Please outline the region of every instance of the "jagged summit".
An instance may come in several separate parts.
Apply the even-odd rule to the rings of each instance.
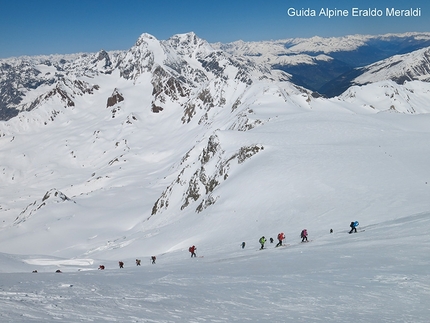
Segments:
[[[173,36],[164,42],[168,46],[174,48],[179,54],[183,55],[187,55],[191,58],[199,58],[210,53],[214,51],[211,45],[205,40],[200,38],[193,32],[188,32],[190,33],[178,34]]]
[[[201,96],[200,92],[205,92],[204,88],[208,86],[213,88],[209,92],[217,92],[210,83],[217,79],[222,81],[217,87],[223,86],[230,82],[239,82],[249,86],[255,80],[261,79],[272,80],[288,80],[288,75],[284,73],[272,72],[269,67],[263,64],[256,64],[243,57],[236,57],[219,50],[215,50],[208,42],[198,37],[194,32],[175,35],[164,41],[160,41],[152,35],[145,33],[140,36],[134,45],[128,51],[108,52],[102,50],[97,53],[79,55],[73,59],[57,61],[53,64],[47,59],[37,61],[17,60],[14,65],[3,62],[1,72],[3,88],[0,98],[0,110],[3,114],[5,120],[17,115],[21,111],[29,111],[50,100],[57,98],[58,102],[64,102],[64,106],[75,106],[76,94],[89,93],[101,86],[92,80],[102,75],[111,75],[114,79],[117,72],[121,78],[135,82],[141,77],[150,77],[152,88],[150,110],[159,112],[165,109],[165,105],[172,101],[177,101],[181,105],[185,106],[186,114],[194,110],[195,103],[191,103],[195,98]]]
[[[173,44],[180,44],[183,48],[184,46],[191,47],[192,47],[202,42],[208,43],[206,41],[200,38],[193,32],[187,32],[189,33],[176,34],[170,37],[170,38],[166,40],[171,43],[171,45],[176,47],[178,46]]]
[[[103,66],[103,68],[108,68],[112,66],[112,63],[108,53],[104,50],[103,49],[99,51],[95,60],[93,61],[96,62],[102,62]]]
[[[157,39],[156,37],[148,33],[142,33],[138,38],[136,41],[134,46],[140,46],[142,43],[150,41],[156,41]]]

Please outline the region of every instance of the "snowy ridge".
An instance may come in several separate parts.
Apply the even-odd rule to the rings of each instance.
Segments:
[[[376,112],[390,112],[412,114],[430,113],[426,103],[430,89],[430,84],[426,82],[415,81],[409,82],[405,82],[402,86],[392,81],[382,81],[362,86],[353,86],[340,96],[341,100],[359,105],[366,109],[370,109]]]
[[[385,60],[375,63],[363,68],[363,74],[353,80],[353,84],[366,84],[372,82],[376,82],[384,80],[392,80],[400,84],[401,84],[405,81],[419,80],[425,82],[430,82],[430,46],[404,55],[396,55]]]

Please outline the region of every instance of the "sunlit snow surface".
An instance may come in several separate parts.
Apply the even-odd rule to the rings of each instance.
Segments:
[[[41,260],[38,267],[36,259],[31,260],[32,266],[22,264],[29,261],[27,257],[20,257],[15,260],[19,269],[28,273],[4,273],[0,275],[0,302],[2,310],[0,316],[2,322],[90,322],[94,321],[131,322],[428,322],[430,291],[428,265],[430,215],[422,213],[363,227],[366,231],[350,235],[344,230],[332,233],[320,230],[316,236],[311,234],[312,242],[300,243],[298,237],[292,236],[286,238],[290,246],[276,248],[269,243],[266,250],[258,250],[257,242],[250,240],[243,251],[236,240],[230,246],[202,245],[197,251],[197,255],[204,258],[189,258],[187,250],[159,256],[155,265],[150,264],[149,258],[139,267],[134,265],[133,259],[126,259],[124,269],[118,269],[116,262],[105,262],[105,271],[96,270],[98,263],[84,265],[81,260],[71,261],[60,266],[55,260],[48,266],[46,260]],[[1,264],[13,262],[5,256],[1,256]],[[34,268],[39,269],[39,273],[29,273]],[[59,267],[64,273],[53,273]]]

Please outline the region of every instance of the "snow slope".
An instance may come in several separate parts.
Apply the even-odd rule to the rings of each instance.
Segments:
[[[190,33],[170,40],[179,51],[144,34],[124,56],[129,58],[108,73],[78,74],[55,85],[54,95],[45,97],[32,109],[0,124],[0,233],[0,317],[2,322],[89,322],[94,321],[137,322],[428,322],[430,294],[429,275],[430,185],[430,133],[427,83],[416,81],[399,85],[388,80],[350,89],[345,95],[333,99],[313,98],[309,92],[257,69],[245,68],[246,63],[209,48]],[[286,232],[285,247],[276,248],[269,243],[260,251],[258,240],[262,235],[275,238],[279,231]],[[300,244],[300,230],[307,228],[312,242]],[[359,233],[348,235],[350,221],[360,221]],[[190,259],[188,247],[196,244],[198,258]],[[176,83],[172,78],[178,74],[194,77]],[[149,264],[152,254],[158,256],[156,265]],[[134,266],[136,258],[142,259],[142,267]],[[118,261],[125,261],[125,268],[118,269]],[[163,108],[154,113],[153,102]]]
[[[274,248],[272,244],[264,251],[256,250],[256,241],[248,241],[248,245],[243,251],[237,243],[218,251],[213,245],[199,245],[197,252],[202,258],[190,259],[186,251],[159,256],[155,265],[144,261],[141,267],[134,266],[133,259],[126,259],[124,269],[117,268],[115,262],[104,262],[108,267],[103,271],[94,269],[100,262],[85,266],[77,261],[75,265],[49,266],[40,259],[33,259],[32,266],[21,264],[21,269],[39,269],[39,273],[1,273],[0,303],[2,308],[0,316],[2,322],[90,322],[94,321],[111,322],[305,322],[427,322],[430,293],[428,280],[429,224],[429,213],[422,213],[366,226],[364,232],[348,235],[343,229],[332,234],[326,232],[311,233],[312,242],[300,244],[297,236],[287,236],[288,247]],[[2,263],[11,264],[11,258],[1,255]],[[29,256],[13,260],[19,262],[29,262]],[[55,268],[62,268],[63,274],[54,273]]]

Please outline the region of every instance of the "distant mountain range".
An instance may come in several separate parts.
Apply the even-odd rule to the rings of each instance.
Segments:
[[[320,37],[304,38],[259,42],[244,42],[240,41],[227,44],[218,43],[216,46],[234,55],[241,55],[259,63],[267,63],[273,68],[282,70],[292,75],[291,81],[310,90],[318,92],[328,97],[339,95],[352,85],[357,83],[352,80],[369,70],[367,66],[389,58],[395,55],[407,54],[430,46],[430,33],[406,33],[404,34],[392,34],[372,36],[368,35],[356,35],[341,37],[324,38]],[[391,72],[398,75],[396,80],[407,79],[418,79],[413,72],[401,77],[401,71]],[[395,56],[399,59],[407,59],[407,56]],[[407,64],[416,64],[412,58]],[[395,67],[386,63],[384,68]],[[419,60],[425,64],[424,60]]]
[[[173,55],[166,60],[173,73],[170,82],[174,90],[184,94],[191,82],[198,82],[202,75],[191,68],[184,69],[185,64],[175,61],[174,55],[186,55],[190,57],[196,57],[205,69],[225,78],[227,77],[222,61],[228,60],[235,66],[246,72],[235,76],[247,78],[246,73],[259,73],[260,77],[288,81],[298,86],[327,97],[338,96],[354,84],[365,84],[384,79],[391,79],[399,83],[405,80],[428,80],[429,59],[430,33],[389,34],[377,36],[361,35],[327,38],[318,37],[289,39],[274,41],[220,43],[210,44],[190,32],[186,42],[178,36],[160,42],[160,46]],[[71,84],[69,79],[85,75],[109,74],[117,70],[124,79],[135,78],[155,63],[150,53],[148,57],[141,57],[146,54],[132,49],[126,51],[107,52],[102,49],[99,53],[24,57],[0,59],[0,120],[7,120],[15,116],[21,111],[29,111],[39,104],[43,97],[43,91],[49,91],[45,95],[59,94],[70,104],[74,101],[64,92],[64,87],[74,87],[73,91],[93,91],[85,84]],[[145,34],[141,36],[159,42],[150,35]],[[154,102],[154,109],[162,108],[158,103]],[[55,89],[51,88],[56,83]]]

